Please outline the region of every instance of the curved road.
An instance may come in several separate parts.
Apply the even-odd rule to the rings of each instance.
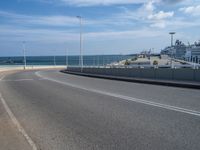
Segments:
[[[38,149],[45,150],[138,150],[170,150],[174,149],[179,150],[195,150],[200,149],[200,90],[186,89],[154,85],[150,85],[100,79],[64,74],[56,70],[51,71],[24,71],[6,75],[0,82],[0,91],[7,104],[21,125],[34,142]]]

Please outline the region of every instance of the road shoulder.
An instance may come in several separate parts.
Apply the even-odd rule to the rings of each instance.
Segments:
[[[27,142],[26,140],[17,129],[15,125],[13,123],[6,111],[4,107],[3,106],[2,102],[0,100],[0,146],[1,144],[0,149],[5,150],[31,150],[30,146]]]
[[[2,101],[0,99],[0,149],[3,150],[30,150],[32,149],[29,144],[25,138],[19,131],[16,126],[13,122],[5,108]],[[0,79],[1,79],[7,74],[14,73],[14,71],[11,71],[7,72],[1,72],[0,75]]]

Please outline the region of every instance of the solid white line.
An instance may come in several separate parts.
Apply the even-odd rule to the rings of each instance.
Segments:
[[[16,81],[33,81],[35,79],[15,79],[17,80],[13,80]]]
[[[29,144],[31,146],[32,150],[37,150],[36,144],[34,143],[32,139],[31,139],[23,128],[18,121],[8,106],[6,102],[2,96],[1,92],[0,95],[0,99],[6,111],[14,124],[17,128],[19,132],[23,135]],[[1,76],[0,80],[4,79],[2,77]]]
[[[165,104],[149,101],[141,99],[131,97],[127,96],[114,93],[107,92],[93,89],[87,88],[80,86],[72,84],[65,82],[59,81],[51,78],[45,77],[40,74],[40,71],[34,73],[36,74],[36,75],[41,78],[51,81],[59,83],[65,85],[75,88],[81,89],[87,91],[100,94],[109,96],[122,99],[135,102],[144,104],[152,106],[166,109],[188,114],[193,115],[200,117],[200,112],[198,111],[196,111],[184,108],[173,106]]]
[[[6,75],[2,75],[0,78],[0,81],[3,80],[3,79],[5,76]]]
[[[33,81],[35,79],[21,79],[11,80],[7,79],[9,80],[0,80],[3,82],[15,82],[28,81]]]

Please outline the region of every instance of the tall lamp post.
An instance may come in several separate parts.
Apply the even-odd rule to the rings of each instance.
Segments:
[[[56,57],[54,53],[54,61],[53,59],[54,63],[54,66],[56,66]]]
[[[176,32],[169,32],[169,33],[171,36],[171,68],[173,68],[172,65],[172,54],[173,42],[173,37],[175,33]]]
[[[79,65],[81,68],[81,73],[83,69],[83,55],[82,50],[83,46],[82,41],[82,17],[81,16],[77,16],[78,20],[79,18],[80,24],[80,52],[79,61]]]
[[[26,42],[25,41],[21,42],[23,43],[23,55],[24,59],[23,57],[24,63],[24,71],[26,68],[26,47],[25,46]]]
[[[68,61],[68,56],[67,49],[65,50],[66,62],[66,67],[67,69],[69,64]]]
[[[169,32],[169,33],[171,36],[171,48],[173,45],[173,38],[174,34],[177,34],[174,32]]]

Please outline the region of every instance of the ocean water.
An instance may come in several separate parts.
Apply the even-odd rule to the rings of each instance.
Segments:
[[[28,56],[27,58],[26,56],[27,64],[28,65],[32,66],[39,65],[65,65],[67,64],[71,66],[78,66],[79,64],[79,56],[67,56],[69,57],[63,56]],[[94,55],[92,56],[84,56],[83,58],[84,66],[101,66],[115,62],[133,57],[134,56],[126,55]],[[0,65],[22,65],[24,64],[24,58],[22,57],[0,57]]]

